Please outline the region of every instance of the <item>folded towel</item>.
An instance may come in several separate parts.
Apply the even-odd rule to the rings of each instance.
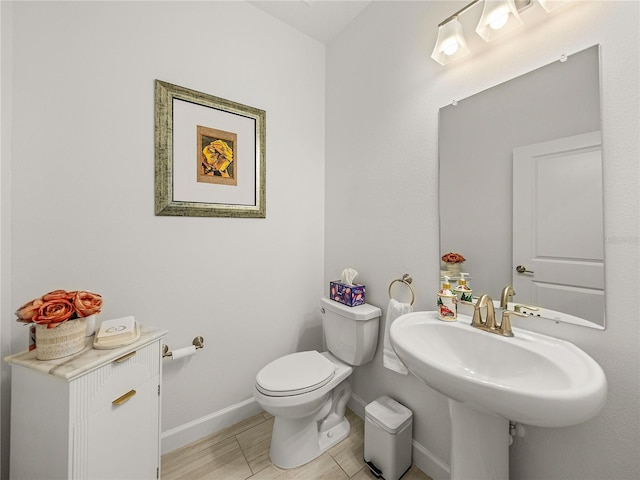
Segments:
[[[394,320],[403,314],[408,313],[412,311],[412,306],[407,303],[403,303],[399,302],[394,299],[390,299],[386,314],[383,356],[383,366],[400,374],[407,375],[409,370],[407,368],[398,357],[391,345],[389,331]]]

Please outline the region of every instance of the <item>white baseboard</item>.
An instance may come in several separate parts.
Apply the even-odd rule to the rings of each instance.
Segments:
[[[351,409],[356,415],[362,419],[364,419],[365,415],[365,411],[366,403],[363,399],[354,393],[350,397],[347,405],[349,409]]]
[[[414,440],[413,441],[413,463],[421,470],[434,480],[450,480],[450,467],[445,462],[422,445]]]
[[[450,480],[450,467],[441,459],[415,440],[412,440],[412,448],[413,462],[417,467],[434,480]],[[347,405],[355,414],[364,419],[366,402],[355,394],[352,395]]]
[[[212,434],[222,429],[237,423],[263,411],[254,398],[251,398],[200,418],[161,433],[161,453],[164,454]]]

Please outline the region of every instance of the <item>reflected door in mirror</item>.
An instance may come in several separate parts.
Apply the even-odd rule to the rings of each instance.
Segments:
[[[600,131],[520,147],[513,150],[513,284],[515,291],[535,305],[560,312],[570,312],[574,315],[604,326],[604,276],[602,168]],[[525,265],[527,269],[517,269],[518,265]]]

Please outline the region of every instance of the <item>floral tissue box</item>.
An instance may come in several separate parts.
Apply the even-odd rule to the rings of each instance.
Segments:
[[[330,281],[330,298],[335,301],[339,302],[351,307],[361,305],[365,303],[365,285],[354,284],[352,285],[345,284],[339,281]]]

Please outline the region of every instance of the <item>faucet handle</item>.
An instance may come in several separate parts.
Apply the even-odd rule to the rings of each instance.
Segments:
[[[533,311],[537,311],[540,309],[539,308],[534,306],[518,304],[519,305],[515,305],[514,310],[516,312],[521,313],[522,309],[525,309]]]
[[[512,311],[504,310],[502,314],[501,325],[500,323],[499,330],[501,335],[510,337],[514,336],[511,325],[510,316],[514,315],[522,317],[527,317],[527,315],[516,311]]]

